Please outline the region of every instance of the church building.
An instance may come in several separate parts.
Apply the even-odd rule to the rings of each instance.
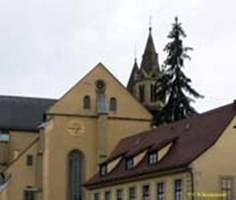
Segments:
[[[50,99],[8,96],[0,96],[0,200],[155,200],[181,200],[203,198],[198,194],[207,195],[217,195],[232,200],[236,197],[235,190],[236,162],[235,158],[236,146],[236,102],[196,116],[168,125],[164,125],[158,128],[152,128],[153,113],[157,112],[164,105],[165,100],[155,96],[156,82],[161,73],[158,57],[153,40],[151,27],[149,33],[141,63],[139,67],[136,59],[126,88],[101,62],[93,68],[59,99]]]

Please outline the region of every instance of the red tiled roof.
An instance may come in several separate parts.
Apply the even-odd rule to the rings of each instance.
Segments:
[[[106,162],[110,161],[120,156],[124,158],[120,162],[111,172],[104,176],[102,176],[98,173],[91,178],[86,184],[88,188],[101,185],[101,184],[106,183],[116,182],[117,180],[126,179],[131,177],[153,173],[155,172],[187,166],[212,146],[216,142],[235,115],[236,113],[235,103],[233,103],[207,112],[196,116],[154,129],[132,136],[122,139],[111,154]],[[132,169],[127,170],[125,167],[125,157],[133,156],[145,149],[150,151],[156,149],[158,150],[171,142],[173,142],[172,146],[164,158],[154,165],[148,165],[147,160],[147,156],[137,166]]]

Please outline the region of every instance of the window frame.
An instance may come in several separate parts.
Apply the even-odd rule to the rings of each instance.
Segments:
[[[151,200],[150,186],[150,184],[144,184],[142,187],[142,200]],[[148,187],[147,194],[145,194],[144,188],[147,187]]]
[[[182,179],[178,178],[180,179],[175,179],[174,182],[174,200],[182,200],[183,198],[183,184]],[[178,186],[177,188],[177,183],[180,182],[180,187]]]
[[[226,195],[229,190],[231,194],[229,198],[228,197],[224,197],[223,196],[224,200],[233,200],[234,194],[234,176],[224,176],[220,177],[220,184],[219,182],[220,186],[220,191],[223,193],[225,189]],[[222,183],[223,185],[223,180],[230,181],[231,187],[232,188],[223,188]]]
[[[24,191],[24,200],[34,200],[35,198],[35,191],[31,190],[26,188]]]
[[[29,166],[33,166],[33,155],[31,154],[27,154],[26,157],[26,165]]]
[[[132,186],[128,188],[128,199],[131,200],[136,200],[136,190],[135,186]],[[131,188],[133,191],[133,193],[131,193]]]
[[[110,191],[105,191],[104,196],[104,200],[111,200],[111,191],[109,190]],[[107,195],[108,195],[108,196],[107,197]]]
[[[166,188],[165,182],[161,181],[163,182],[157,182],[156,186],[156,190],[157,200],[164,200],[165,198],[165,193],[166,189],[165,186]],[[162,191],[159,190],[159,186],[162,185]]]
[[[99,192],[95,192],[93,195],[93,200],[99,200],[100,198],[100,193]]]
[[[148,164],[151,165],[156,165],[154,164],[158,163],[158,151],[151,151],[153,152],[149,152],[148,155]]]
[[[91,97],[89,95],[85,95],[83,98],[83,109],[87,110],[91,109]]]
[[[107,175],[108,171],[107,168],[107,164],[102,164],[101,163],[100,168],[99,172],[100,170],[100,175],[103,176]]]
[[[116,200],[124,200],[124,194],[123,189],[117,189],[116,192]],[[119,196],[120,193],[121,196]]]
[[[112,97],[111,96],[110,100],[109,104],[110,103],[109,107],[110,111],[117,111],[117,99],[114,97]]]
[[[133,157],[129,157],[131,158],[127,158],[125,164],[126,162],[126,169],[129,170],[133,168],[134,168],[134,162]]]

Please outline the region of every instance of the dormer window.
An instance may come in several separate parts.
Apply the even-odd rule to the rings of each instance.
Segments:
[[[155,150],[155,152],[152,152],[148,154],[148,164],[151,165],[156,164],[158,161],[158,154]]]
[[[133,158],[128,158],[126,161],[126,169],[132,169],[134,166]]]
[[[110,111],[116,111],[117,109],[117,102],[116,98],[112,97],[110,100]]]
[[[90,109],[91,107],[91,103],[90,96],[86,95],[85,97],[84,95],[83,104],[84,109]]]
[[[100,174],[101,176],[105,176],[107,173],[107,165],[106,164],[102,164],[100,167]]]

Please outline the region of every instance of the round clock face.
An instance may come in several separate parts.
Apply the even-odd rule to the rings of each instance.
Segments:
[[[70,121],[68,124],[68,125],[67,129],[70,134],[70,135],[75,136],[81,136],[84,132],[84,127],[82,123],[77,121]]]
[[[105,82],[102,80],[97,80],[96,82],[96,86],[97,90],[101,91],[105,90]]]

